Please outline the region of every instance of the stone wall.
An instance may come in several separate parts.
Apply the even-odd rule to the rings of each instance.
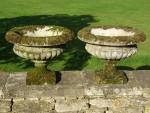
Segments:
[[[61,72],[61,81],[56,85],[31,86],[26,86],[26,73],[0,73],[0,113],[150,113],[150,71],[126,71],[127,75],[128,75],[129,81],[127,84],[123,85],[115,84],[117,85],[99,85],[95,84],[93,79],[94,77],[92,71],[67,71]]]

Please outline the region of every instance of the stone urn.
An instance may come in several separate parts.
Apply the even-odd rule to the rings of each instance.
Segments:
[[[67,42],[73,38],[73,32],[70,30],[66,28],[58,26],[42,25],[28,25],[30,26],[18,27],[13,28],[6,33],[6,40],[9,42],[14,44],[13,50],[15,54],[16,54],[21,57],[26,59],[30,59],[33,63],[34,61],[35,68],[28,72],[27,75],[26,82],[28,85],[35,84],[33,85],[50,84],[55,84],[56,82],[56,72],[52,71],[47,69],[47,62],[53,58],[59,55],[63,52],[63,45]]]
[[[128,79],[126,75],[123,71],[119,70],[117,70],[116,65],[117,61],[128,57],[136,53],[137,51],[137,43],[142,42],[144,41],[146,37],[144,33],[143,32],[136,29],[130,28],[132,27],[116,26],[95,26],[91,27],[86,27],[82,29],[78,32],[78,38],[82,41],[86,42],[86,46],[85,47],[88,53],[89,53],[92,55],[101,59],[104,59],[106,62],[105,68],[103,70],[95,71],[95,79],[97,83],[102,84],[112,83],[120,84],[127,83]]]

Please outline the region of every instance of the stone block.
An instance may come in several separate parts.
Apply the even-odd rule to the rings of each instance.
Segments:
[[[76,96],[65,96],[65,99],[68,100],[73,100],[79,98]]]
[[[84,94],[84,88],[82,86],[68,85],[62,85],[59,84],[55,85],[51,85],[35,86],[27,86],[25,92],[25,98],[34,98],[49,97],[69,97],[73,96],[71,97],[75,96],[73,97],[78,96],[83,96]]]
[[[137,71],[133,71],[133,75],[136,75],[135,78],[138,82],[139,85],[143,88],[150,88],[150,80],[149,73],[150,75],[150,70],[135,70]]]
[[[109,98],[110,96],[110,98],[119,97],[134,97],[132,96],[136,97],[139,97],[143,95],[143,89],[141,87],[133,86],[126,85],[122,86],[121,85],[119,86],[115,86],[115,85],[112,87],[108,87],[103,89],[104,91],[105,97]]]
[[[129,107],[136,106],[138,107],[143,106],[149,104],[149,100],[144,98],[114,98],[110,99],[102,98],[96,98],[94,99],[90,99],[90,105],[93,106],[100,108],[108,107],[112,108],[116,109],[114,108]]]
[[[84,96],[84,87],[82,86],[71,85],[68,85],[61,87],[57,89],[57,91],[56,95],[61,96],[71,97],[80,96]]]
[[[9,76],[9,73],[1,72],[0,73],[0,98],[3,98],[4,96],[4,91],[6,82]]]
[[[124,108],[117,108],[115,109],[109,108],[109,112],[110,111],[114,113],[144,113],[144,107],[126,107]]]
[[[98,108],[93,108],[95,107],[91,108],[85,111],[85,113],[104,113],[105,112],[105,108],[100,108],[102,109]]]
[[[54,99],[48,98],[50,99],[46,98],[48,99],[34,100],[28,100],[20,101],[22,100],[18,101],[14,101],[12,108],[12,111],[15,112],[25,112],[32,113],[32,112],[35,113],[39,112],[37,113],[42,112],[49,112],[53,110],[54,110]]]
[[[105,111],[105,113],[115,113],[112,111]]]
[[[55,109],[55,100],[52,98],[41,98],[39,102],[41,111],[44,112],[49,112]]]
[[[38,112],[30,112],[26,111],[22,112],[7,112],[10,113],[57,113],[57,112],[53,110],[48,112],[42,111],[38,111],[40,112],[36,111]]]
[[[50,97],[51,95],[51,94],[50,92],[48,96],[47,93],[44,92],[47,90],[45,86],[40,86],[42,85],[38,86],[39,85],[35,86],[37,85],[32,85],[30,86],[26,86],[25,97],[25,98],[29,99],[33,99],[37,100],[38,98],[45,97]],[[51,89],[51,86],[49,89],[49,93],[50,91],[53,92],[55,91]]]
[[[59,112],[69,112],[80,111],[85,110],[89,108],[88,101],[87,99],[84,99],[80,100],[62,100],[56,101],[55,108],[56,111]]]
[[[150,113],[150,105],[146,106],[145,107],[145,112],[143,113]]]
[[[145,109],[145,112],[143,113],[150,113],[150,109]]]
[[[102,87],[98,86],[86,86],[84,90],[85,94],[86,95],[90,97],[104,97],[104,93]]]
[[[5,95],[5,97],[10,98],[14,98],[15,97],[20,98],[24,98],[26,83],[26,73],[21,72],[19,73],[11,73],[9,77],[8,78],[6,85],[5,84],[7,95]]]
[[[28,112],[29,113],[38,113],[40,110],[40,106],[38,101],[29,101],[25,100],[27,101],[22,101],[14,102],[12,107],[12,111],[16,113]]]
[[[73,85],[74,84],[79,86],[83,86],[83,84],[86,84],[88,79],[85,79],[87,75],[87,74],[84,73],[84,71],[62,71],[61,74],[62,74],[61,79],[62,80],[58,83],[62,85],[66,84],[69,85],[67,84]]]
[[[11,99],[10,101],[2,100],[0,98],[0,113],[6,113],[11,111],[11,107],[12,103],[11,105]]]

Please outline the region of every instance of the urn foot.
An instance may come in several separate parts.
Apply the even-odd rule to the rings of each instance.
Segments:
[[[46,66],[47,65],[41,64],[35,64],[35,68],[30,71],[27,73],[26,84],[29,85],[37,85],[52,84],[56,84],[56,73],[53,71],[47,69]]]
[[[123,84],[128,82],[128,79],[126,75],[123,71],[119,70],[117,70],[115,66],[116,62],[116,61],[109,60],[108,62],[107,60],[107,63],[104,69],[105,70],[96,71],[95,74],[95,79],[98,84]]]

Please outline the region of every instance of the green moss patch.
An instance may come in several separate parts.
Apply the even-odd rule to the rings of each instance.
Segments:
[[[105,70],[100,70],[102,71],[97,71],[95,74],[95,81],[99,84],[122,84],[127,83],[128,80],[124,72],[117,70],[119,71],[112,72]]]
[[[117,70],[117,67],[116,69],[115,64],[118,62],[114,60],[108,60],[105,66],[104,70],[96,71],[95,74],[95,81],[99,84],[122,84],[127,83],[128,79],[126,75],[123,71]]]
[[[47,84],[56,84],[56,73],[52,71],[48,70],[43,66],[39,67],[36,67],[32,70],[27,73],[26,84],[29,85],[42,85],[46,83]]]

